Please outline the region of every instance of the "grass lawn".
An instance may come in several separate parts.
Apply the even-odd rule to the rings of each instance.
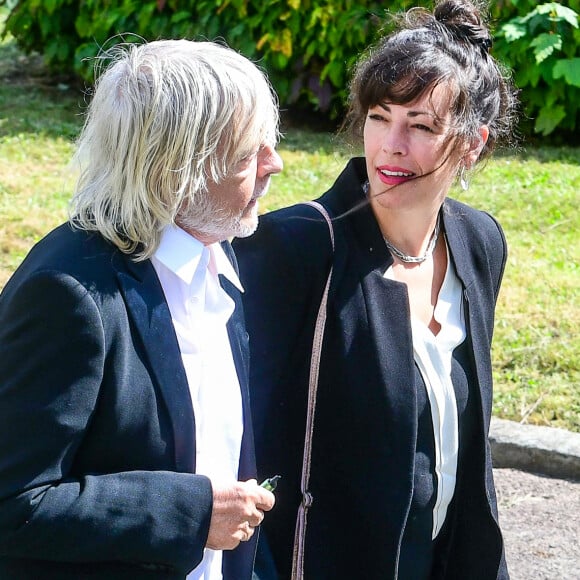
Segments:
[[[496,387],[494,410],[496,416],[522,422],[560,427],[580,432],[580,261],[577,256],[580,246],[580,149],[529,149],[524,146],[520,152],[498,156],[476,175],[468,192],[454,191],[454,197],[495,214],[504,227],[510,248],[510,255],[498,308],[493,352]],[[67,167],[82,120],[85,98],[81,90],[72,88],[47,75],[38,59],[22,57],[9,39],[0,46],[0,289],[23,258],[32,244],[64,219],[74,180]],[[279,150],[286,166],[283,174],[274,178],[269,194],[262,202],[262,212],[318,196],[328,187],[353,153],[330,134],[287,128]]]

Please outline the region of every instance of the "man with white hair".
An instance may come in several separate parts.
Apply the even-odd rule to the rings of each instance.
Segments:
[[[80,172],[68,222],[55,229],[34,247],[0,294],[0,579],[22,579],[251,579],[257,528],[274,503],[274,495],[257,484],[248,397],[248,347],[241,306],[241,286],[228,238],[248,236],[256,229],[258,199],[266,193],[271,176],[283,168],[276,150],[279,118],[276,99],[264,74],[252,62],[225,46],[210,42],[168,40],[116,47],[97,83],[77,149]]]

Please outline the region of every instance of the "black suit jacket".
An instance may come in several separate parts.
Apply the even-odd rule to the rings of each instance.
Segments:
[[[195,425],[189,389],[167,303],[151,261],[135,262],[96,234],[73,230],[66,223],[36,245],[9,281],[0,296],[0,579],[183,578],[202,558],[212,511],[212,489],[208,478],[195,474]],[[242,480],[256,476],[248,397],[248,347],[239,292],[224,278],[221,283],[237,304],[227,327],[241,387],[245,421],[239,475]],[[250,579],[255,540],[224,554],[225,579]],[[223,245],[233,260],[229,243]]]
[[[264,526],[281,578],[289,578],[294,527],[299,500],[310,357],[315,319],[329,267],[334,265],[318,387],[310,487],[314,500],[309,512],[305,563],[307,580],[361,578],[370,580],[396,577],[399,550],[413,491],[414,452],[417,435],[417,406],[408,298],[405,285],[382,277],[392,260],[369,205],[365,204],[362,183],[366,180],[365,159],[354,159],[321,200],[333,217],[337,248],[333,255],[326,223],[314,208],[299,205],[262,216],[257,234],[234,244],[246,293],[244,297],[252,360],[250,383],[258,465],[261,475],[280,473],[283,477],[278,487],[276,506]],[[506,258],[506,245],[500,227],[489,215],[448,199],[444,204],[443,221],[451,256],[464,289],[468,335],[476,375],[468,391],[477,413],[477,438],[461,442],[468,450],[465,461],[458,467],[458,482],[437,577],[475,580],[508,576],[503,562],[488,439],[492,394],[490,351],[495,306]]]

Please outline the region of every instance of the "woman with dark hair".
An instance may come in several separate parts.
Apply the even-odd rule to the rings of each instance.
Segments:
[[[290,578],[297,509],[302,501],[301,483],[310,359],[316,317],[328,273],[332,269],[316,401],[309,488],[312,497],[305,540],[304,578],[312,579],[492,579],[508,577],[498,521],[488,434],[492,400],[491,346],[495,308],[507,255],[504,233],[494,217],[447,197],[455,178],[467,189],[469,172],[475,164],[489,155],[500,140],[509,141],[517,98],[508,76],[489,53],[492,41],[479,7],[465,0],[439,1],[433,12],[414,8],[401,17],[400,26],[359,61],[352,80],[347,125],[364,143],[364,157],[352,159],[329,191],[318,199],[330,215],[336,243],[333,251],[327,225],[316,210],[303,203],[262,217],[256,236],[235,243],[242,274],[252,357],[251,386],[258,465],[262,476],[281,474],[275,513],[265,522],[261,542],[268,542],[279,578]]]

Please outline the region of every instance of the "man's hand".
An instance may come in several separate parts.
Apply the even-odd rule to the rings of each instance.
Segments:
[[[260,525],[264,517],[264,511],[269,511],[273,507],[275,500],[273,493],[259,486],[256,480],[252,480],[245,482],[238,482],[226,487],[213,486],[213,507],[208,537],[206,547],[217,550],[228,550],[236,548],[240,542],[249,540],[253,535],[255,527]]]

